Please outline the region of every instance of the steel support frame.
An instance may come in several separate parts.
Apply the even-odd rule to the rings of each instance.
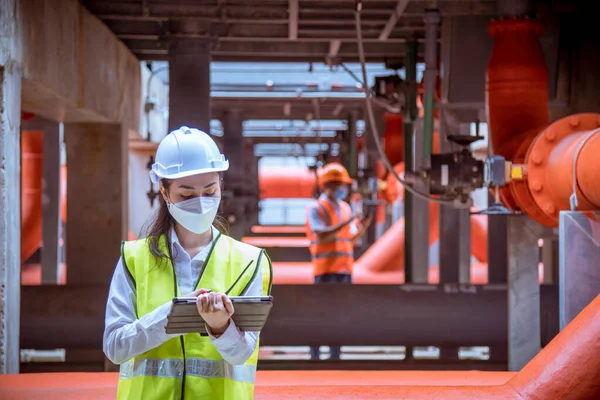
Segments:
[[[261,337],[261,345],[280,346],[320,345],[375,346],[397,345],[410,346],[506,346],[508,336],[507,287],[503,285],[465,285],[455,284],[433,285],[405,284],[401,285],[342,285],[334,291],[320,285],[275,285],[272,292],[276,302]],[[21,332],[21,346],[26,348],[47,349],[61,348],[76,349],[101,348],[105,306],[108,289],[107,285],[77,285],[73,286],[23,286]],[[544,312],[541,320],[543,345],[558,332],[558,286],[544,284],[541,288],[541,302]],[[394,310],[386,315],[386,323],[382,324],[380,315],[371,311],[383,308]],[[303,299],[303,307],[297,307],[299,298]],[[69,334],[76,331],[77,335]]]

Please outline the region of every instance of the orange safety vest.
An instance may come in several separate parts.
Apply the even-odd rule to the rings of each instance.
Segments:
[[[307,208],[307,217],[305,226],[307,238],[310,242],[309,248],[311,255],[313,267],[313,273],[315,276],[324,274],[343,273],[352,273],[354,261],[354,247],[349,224],[343,227],[332,241],[324,242],[318,242],[317,236],[312,230],[309,223],[308,213],[314,204]],[[329,200],[323,199],[317,199],[316,205],[321,218],[325,221],[327,226],[334,226],[343,221],[347,221],[352,215],[351,207],[345,201],[340,201],[340,217]]]

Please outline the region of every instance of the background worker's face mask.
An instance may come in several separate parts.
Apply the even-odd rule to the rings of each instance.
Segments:
[[[348,188],[344,186],[340,186],[335,189],[334,195],[337,200],[344,200],[348,195]]]
[[[220,202],[220,197],[195,197],[197,198],[188,199],[174,204],[168,201],[168,209],[173,218],[186,229],[197,234],[201,234],[207,231],[211,226],[214,220],[218,210]]]

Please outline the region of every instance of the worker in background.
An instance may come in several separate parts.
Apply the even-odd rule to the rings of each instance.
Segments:
[[[353,213],[350,206],[345,200],[349,194],[349,186],[353,181],[344,167],[338,163],[330,163],[325,166],[319,175],[319,183],[323,186],[323,191],[317,200],[310,204],[307,209],[306,234],[310,242],[309,250],[311,254],[315,284],[352,283],[352,274],[354,259],[354,242],[363,236],[372,222],[372,216],[362,217],[362,213],[358,211]],[[340,348],[330,346],[330,359],[339,359],[341,353]],[[311,359],[319,359],[319,346],[311,347]],[[360,219],[359,225],[355,222]]]
[[[130,400],[177,399],[252,399],[258,355],[258,332],[241,332],[231,318],[235,311],[229,296],[261,296],[270,294],[272,272],[271,261],[263,250],[236,241],[217,229],[215,220],[220,202],[223,172],[230,165],[209,135],[196,129],[182,127],[167,135],[160,143],[150,172],[151,178],[160,188],[159,206],[149,226],[147,238],[123,243],[120,257],[111,283],[106,312],[103,350],[110,361],[121,366],[117,398]],[[197,310],[206,323],[208,337],[199,334],[167,335],[165,329],[173,298],[181,295],[197,297]]]

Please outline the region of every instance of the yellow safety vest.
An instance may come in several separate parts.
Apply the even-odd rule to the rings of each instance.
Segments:
[[[252,399],[258,358],[258,343],[254,352],[244,365],[232,365],[226,362],[211,343],[209,337],[194,332],[171,339],[161,345],[122,364],[120,370],[117,398],[131,400],[178,400],[182,399],[239,400]],[[210,289],[216,292],[228,292],[232,296],[244,295],[248,286],[261,268],[263,281],[263,295],[270,295],[272,280],[271,261],[263,250],[237,241],[220,233],[215,239],[196,287]],[[122,243],[122,257],[127,270],[135,282],[137,302],[137,317],[140,318],[181,294],[178,287],[172,261],[158,266],[149,249],[147,238]],[[161,250],[167,254],[171,253],[166,238],[162,236],[159,241]]]

